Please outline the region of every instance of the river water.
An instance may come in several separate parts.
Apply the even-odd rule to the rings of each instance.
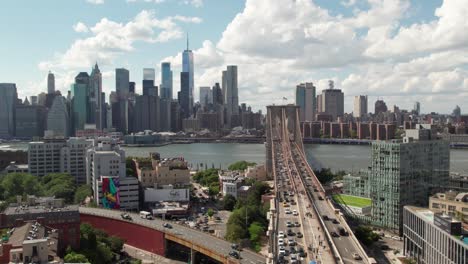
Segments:
[[[218,167],[225,168],[230,164],[236,161],[243,160],[252,161],[258,163],[264,163],[265,159],[265,148],[263,144],[212,143],[195,143],[193,144],[176,144],[159,147],[124,147],[127,156],[134,156],[147,157],[150,152],[159,152],[162,157],[184,157],[195,168],[198,166]],[[309,163],[315,168],[330,168],[335,171],[340,170],[351,171],[355,171],[366,168],[370,163],[370,146],[366,145],[323,145],[307,144],[305,148]],[[451,171],[468,173],[468,150],[451,149]],[[0,145],[0,150],[13,150],[17,149],[22,150],[27,150],[27,143],[5,143]]]

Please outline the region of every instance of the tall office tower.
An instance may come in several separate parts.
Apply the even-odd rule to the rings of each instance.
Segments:
[[[223,99],[224,104],[226,104],[226,89],[227,83],[226,81],[227,71],[222,71],[222,76],[221,87],[222,91]]]
[[[112,106],[110,102],[109,103],[105,103],[106,111],[105,110],[106,116],[106,128],[109,129],[113,128],[112,119]]]
[[[224,103],[222,90],[219,84],[220,83],[216,83],[212,88],[212,96],[213,104],[216,105],[216,104],[223,105],[223,103]]]
[[[160,130],[164,132],[167,132],[171,131],[171,105],[172,99],[164,98],[160,98],[159,103],[159,121],[160,119],[159,126]]]
[[[103,121],[103,102],[104,98],[102,96],[102,75],[98,67],[97,62],[93,68],[89,80],[88,99],[89,103],[88,106],[89,108],[87,112],[88,116],[87,117],[87,123],[96,125],[96,129],[101,130],[106,127]]]
[[[154,80],[150,78],[154,78],[154,71],[144,71],[148,69],[144,69],[143,91],[143,95],[136,96],[136,101],[134,110],[134,117],[133,121],[134,127],[134,131],[138,132],[146,130],[159,131],[159,116],[160,108],[159,110],[157,87],[154,86]]]
[[[15,133],[16,137],[25,138],[41,137],[44,136],[45,125],[46,111],[45,107],[37,105],[32,106],[25,104],[20,105],[16,105],[15,112]]]
[[[371,168],[369,177],[370,195],[372,202],[372,221],[377,225],[401,231],[403,206],[410,205],[427,206],[430,193],[444,188],[449,182],[450,151],[448,142],[436,139],[431,130],[420,125],[415,129],[405,130],[406,137],[401,141],[373,141],[371,152]]]
[[[180,105],[180,101],[176,100],[172,100],[171,105],[171,112],[170,116],[171,120],[171,131],[173,132],[177,132],[181,131],[182,127],[181,109]]]
[[[420,115],[420,102],[415,102],[414,105],[413,112],[417,114],[415,115]]]
[[[89,86],[89,77],[88,73],[84,72],[80,72],[75,78],[75,83],[71,86],[72,98],[72,109],[73,129],[72,134],[74,134],[76,130],[80,130],[84,129],[84,125],[86,124],[88,114],[89,106],[88,94]]]
[[[311,83],[302,83],[296,86],[296,103],[299,107],[299,117],[300,121],[315,121],[316,99],[316,87]]]
[[[202,107],[206,107],[210,104],[212,103],[212,95],[211,88],[209,87],[200,87],[200,96],[199,100]]]
[[[226,73],[223,72],[225,84],[224,83],[226,93],[224,94],[226,109],[226,120],[228,128],[232,128],[240,124],[237,122],[240,120],[239,115],[238,87],[237,74],[237,66],[233,65],[227,67]]]
[[[30,96],[30,101],[31,105],[37,105],[38,103],[38,97],[36,96]]]
[[[15,134],[15,108],[17,101],[17,93],[16,84],[12,83],[0,83],[0,137],[13,137]]]
[[[122,98],[127,98],[127,96],[129,92],[129,72],[127,69],[123,68],[117,68],[115,69],[116,83],[116,91],[119,97]]]
[[[132,93],[135,94],[135,82],[129,82],[129,93],[132,94]]]
[[[144,68],[143,71],[143,80],[151,80],[155,81],[155,69],[151,68]]]
[[[331,82],[330,80],[330,85],[329,89],[326,89],[322,91],[322,97],[321,95],[322,103],[322,109],[324,113],[329,114],[332,118],[332,120],[336,120],[339,117],[343,117],[344,113],[344,96],[343,92],[339,89],[334,89],[332,80]]]
[[[191,110],[190,109],[190,82],[189,73],[187,72],[181,72],[180,75],[180,79],[181,87],[179,95],[179,101],[181,108],[181,118],[186,118],[190,117]]]
[[[316,101],[316,112],[319,113],[323,113],[324,109],[323,111],[322,102],[322,96],[320,93],[318,96],[317,94]]]
[[[47,114],[47,130],[52,131],[54,135],[66,137],[70,137],[70,117],[69,113],[66,99],[62,96],[55,96],[52,106],[49,110]]]
[[[189,108],[188,106],[189,111],[190,112],[186,113],[189,117],[192,113],[193,105],[194,101],[193,97],[194,87],[194,59],[192,51],[189,48],[189,41],[187,36],[187,49],[183,51],[182,58],[182,72],[184,72],[188,73],[188,88]]]
[[[55,92],[55,79],[54,74],[50,71],[49,70],[47,81],[47,88],[48,94],[54,94]]]
[[[388,111],[388,109],[386,103],[382,100],[377,100],[375,103],[375,114],[384,113]]]
[[[160,95],[161,99],[167,99],[172,100],[173,96],[173,74],[171,68],[171,64],[168,62],[163,62],[161,65],[161,76]]]
[[[37,99],[38,97],[37,102],[38,104],[44,106],[46,105],[47,94],[43,92],[41,92],[41,93],[37,95]]]
[[[130,87],[129,80],[129,70],[122,68],[116,68],[116,86],[117,98],[116,109],[119,112],[113,112],[113,120],[115,120],[114,127],[116,130],[125,134],[129,132],[129,107],[128,99]],[[112,107],[114,108],[114,104]]]
[[[355,118],[361,118],[368,113],[368,100],[367,96],[361,95],[354,97],[354,107],[353,114]]]

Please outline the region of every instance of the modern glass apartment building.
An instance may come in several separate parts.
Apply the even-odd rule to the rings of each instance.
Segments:
[[[461,231],[461,223],[446,215],[435,214],[426,208],[421,208],[410,206],[405,206],[403,212],[403,226],[404,252],[405,256],[412,258],[418,263],[429,264],[463,264],[468,263],[468,237],[462,240]]]
[[[432,140],[430,130],[424,129],[415,129],[413,130],[406,130],[406,136],[403,140],[383,141],[377,141],[373,142],[371,150],[371,167],[369,176],[370,194],[372,201],[372,220],[375,225],[382,226],[402,232],[402,213],[404,205],[414,205],[427,206],[429,195],[433,192],[448,184],[449,178],[449,165],[450,155],[448,142],[441,140]]]

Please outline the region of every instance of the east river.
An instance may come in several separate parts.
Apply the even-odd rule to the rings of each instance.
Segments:
[[[236,161],[243,160],[252,161],[258,163],[263,163],[265,159],[265,146],[261,144],[214,143],[194,143],[192,144],[173,144],[160,147],[124,147],[127,156],[133,156],[146,157],[152,152],[159,152],[162,157],[184,157],[195,169],[197,166],[208,167],[225,168],[230,164]],[[356,171],[368,167],[370,163],[370,146],[366,145],[316,145],[309,144],[305,146],[308,159],[313,168],[330,168],[334,170]],[[468,173],[468,150],[451,149],[451,171]],[[8,143],[0,144],[0,150],[27,150],[27,143]]]

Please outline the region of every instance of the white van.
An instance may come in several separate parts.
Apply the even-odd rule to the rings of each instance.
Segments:
[[[144,211],[140,211],[140,217],[144,219],[149,219],[149,220],[153,219],[152,214],[150,212]]]

